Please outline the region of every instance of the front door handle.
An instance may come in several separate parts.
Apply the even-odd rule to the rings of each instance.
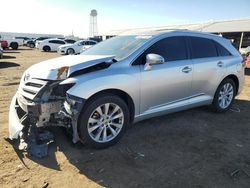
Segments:
[[[224,63],[220,61],[220,62],[217,63],[218,68],[219,67],[223,67]]]
[[[187,66],[183,68],[182,71],[184,73],[188,73],[193,70],[191,69],[193,68],[191,68]]]

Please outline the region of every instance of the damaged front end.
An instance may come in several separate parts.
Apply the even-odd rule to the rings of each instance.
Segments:
[[[9,134],[10,139],[20,139],[19,149],[23,150],[27,150],[29,154],[39,157],[47,156],[48,144],[53,142],[53,135],[49,132],[43,129],[44,127],[51,126],[62,126],[72,131],[73,141],[75,144],[79,139],[77,131],[77,120],[84,101],[83,99],[71,96],[65,93],[75,84],[73,83],[65,83],[61,80],[45,80],[32,78],[27,81],[22,80],[17,93],[13,98],[11,103],[9,115]]]
[[[105,69],[110,66],[114,56],[81,55],[77,56],[69,56],[61,57],[41,62],[32,66],[26,71],[21,79],[18,90],[12,100],[9,112],[9,134],[10,140],[20,138],[19,149],[26,149],[31,154],[40,157],[47,155],[48,143],[52,142],[53,136],[42,128],[49,126],[60,126],[69,129],[72,134],[73,142],[76,143],[79,139],[77,128],[77,120],[85,101],[81,98],[67,94],[67,91],[74,86],[75,82],[74,77],[99,70]]]

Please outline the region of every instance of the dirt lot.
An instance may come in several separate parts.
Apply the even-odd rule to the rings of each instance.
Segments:
[[[74,146],[60,128],[53,129],[56,142],[50,145],[48,157],[41,159],[30,157],[14,149],[8,140],[8,108],[10,101],[18,86],[21,75],[26,68],[35,63],[58,56],[56,53],[45,53],[32,49],[25,48],[15,51],[7,51],[4,58],[0,62],[0,183],[1,187],[115,187],[186,187],[250,187],[250,71],[246,72],[246,81],[243,93],[237,99],[232,109],[224,114],[214,114],[208,107],[204,107],[155,118],[138,123],[131,127],[120,142],[113,147],[103,150],[96,150],[88,148],[80,144]]]

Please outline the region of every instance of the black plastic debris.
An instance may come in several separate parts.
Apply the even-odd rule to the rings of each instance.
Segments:
[[[54,142],[54,137],[52,133],[50,131],[42,129],[37,128],[36,125],[30,125],[26,133],[25,131],[23,135],[20,139],[19,150],[27,151],[28,154],[35,157],[42,158],[48,155],[48,145],[53,142]]]

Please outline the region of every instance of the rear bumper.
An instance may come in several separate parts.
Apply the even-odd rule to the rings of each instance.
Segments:
[[[16,94],[12,99],[9,110],[9,137],[12,141],[12,139],[17,139],[22,130],[24,126],[25,125],[22,125],[18,116],[16,108],[17,108],[17,101]]]

